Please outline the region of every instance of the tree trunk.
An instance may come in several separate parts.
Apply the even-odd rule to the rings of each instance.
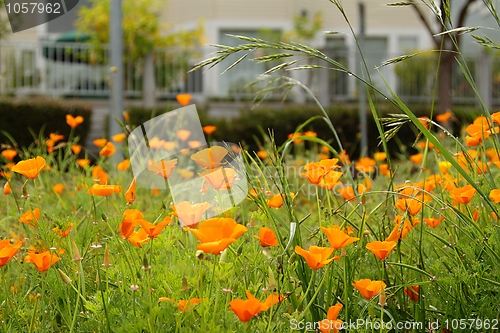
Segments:
[[[452,72],[454,59],[453,54],[448,52],[444,52],[441,57],[439,68],[438,88],[439,106],[439,114],[445,113],[451,110],[452,102]]]

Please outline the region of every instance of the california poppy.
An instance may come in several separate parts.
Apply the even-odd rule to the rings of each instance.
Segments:
[[[383,164],[379,166],[379,170],[380,172],[383,176],[387,176],[389,173],[388,164]]]
[[[79,166],[83,168],[84,168],[84,167],[89,165],[91,161],[90,159],[77,159],[76,161]]]
[[[149,147],[155,149],[160,149],[164,148],[165,140],[161,139],[161,141],[158,137],[154,137],[149,140]]]
[[[192,155],[190,158],[204,169],[209,169],[214,170],[218,168],[224,164],[222,161],[228,153],[228,150],[223,147],[219,146],[212,146],[214,147],[204,149]]]
[[[53,188],[52,188],[55,193],[60,194],[62,193],[64,189],[64,185],[60,183],[55,185],[54,184]]]
[[[332,171],[331,171],[324,175],[324,176],[317,185],[329,191],[333,190],[337,185],[342,185],[342,183],[338,181],[343,174],[342,172]]]
[[[336,256],[332,258],[328,259],[335,249],[328,247],[324,247],[310,246],[309,251],[302,249],[298,244],[295,248],[295,252],[304,258],[311,269],[316,270],[324,266],[330,262],[334,260],[340,260],[340,257]]]
[[[201,300],[197,298],[193,298],[189,300],[182,300],[176,301],[167,297],[160,297],[158,301],[158,302],[165,301],[170,301],[178,305],[178,309],[182,312],[189,309],[193,306],[200,303],[202,301]]]
[[[189,104],[191,97],[191,95],[189,94],[178,94],[176,97],[177,101],[183,106],[185,106]]]
[[[108,196],[114,193],[121,193],[122,190],[120,185],[103,185],[95,184],[87,191],[87,195],[88,194],[99,196]]]
[[[138,220],[142,219],[143,215],[138,209],[128,209],[123,213],[124,219],[123,217],[122,221],[119,226],[120,236],[124,239],[126,239],[132,236],[135,230],[134,230]]]
[[[500,202],[500,189],[495,189],[490,192],[489,196],[494,202],[496,204]]]
[[[117,169],[123,171],[127,170],[128,168],[129,170],[130,164],[130,160],[126,159],[125,159],[117,165]]]
[[[257,154],[258,157],[262,159],[265,159],[268,155],[267,151],[258,151]]]
[[[427,122],[431,119],[430,118],[426,116],[422,116],[424,117],[419,117],[418,119],[421,124],[427,129],[429,125],[429,122]]]
[[[297,133],[292,133],[288,135],[288,139],[294,142],[294,144],[299,144],[303,141],[300,139],[296,140],[296,138],[303,136],[301,132],[295,132]]]
[[[155,225],[143,219],[137,220],[137,224],[141,226],[151,239],[152,238],[157,238],[159,234],[165,227],[167,225],[172,221],[172,218],[168,216],[167,215],[164,219]]]
[[[80,124],[84,122],[84,118],[81,116],[73,117],[72,115],[68,114],[66,116],[66,121],[68,125],[72,128],[75,128]]]
[[[208,202],[198,203],[193,205],[187,201],[183,201],[171,207],[175,210],[171,215],[178,217],[181,222],[186,226],[190,228],[195,228],[200,221],[203,215],[211,206]]]
[[[410,159],[413,163],[417,164],[420,164],[422,162],[424,155],[421,153],[417,153],[419,154],[412,155],[411,154]]]
[[[50,133],[49,138],[50,136],[50,140],[52,140],[55,144],[58,141],[63,140],[65,138],[64,135],[57,134],[53,133]]]
[[[397,243],[394,241],[382,241],[384,242],[377,241],[367,243],[366,248],[369,250],[378,258],[381,260],[384,260],[392,250],[393,250]]]
[[[425,218],[423,219],[426,224],[433,228],[436,228],[444,219],[445,218],[441,216],[441,217],[437,219],[435,218]]]
[[[232,187],[236,177],[237,171],[231,168],[226,168],[220,167],[214,171],[208,170],[198,174],[204,178],[207,183],[215,190],[220,190],[218,191],[229,189]]]
[[[193,140],[188,142],[188,146],[193,149],[195,149],[201,146],[201,142],[196,140]]]
[[[260,240],[260,245],[263,247],[278,246],[279,244],[277,240],[276,236],[273,230],[269,228],[265,227],[263,227],[259,229],[259,236],[255,235],[253,236],[256,238]]]
[[[99,148],[103,147],[107,142],[107,139],[103,138],[99,139],[97,139],[93,141],[94,145],[98,147]]]
[[[312,131],[307,131],[303,133],[304,136],[311,137],[317,137],[317,133]]]
[[[37,177],[39,173],[44,167],[46,163],[45,159],[40,156],[36,156],[38,157],[18,162],[15,166],[13,166],[11,170],[14,172],[20,173],[28,178],[33,179]]]
[[[136,195],[136,178],[134,178],[131,184],[128,189],[125,193],[125,199],[126,199],[128,204],[130,205],[135,201]]]
[[[0,267],[5,265],[18,253],[19,249],[22,245],[22,242],[20,241],[13,245],[11,244],[10,239],[0,240]]]
[[[377,161],[382,162],[382,161],[386,160],[387,156],[385,152],[377,152],[375,153],[374,154],[374,159]]]
[[[139,229],[136,233],[134,230],[128,239],[129,243],[130,242],[135,246],[141,248],[142,248],[142,244],[148,242],[150,238],[147,233],[143,228],[139,228]]]
[[[176,145],[175,142],[167,141],[165,143],[164,141],[163,147],[165,150],[170,151],[174,149]]]
[[[335,305],[330,307],[327,313],[327,318],[326,322],[325,320],[318,322],[320,331],[323,333],[337,333],[342,327],[343,322],[342,321],[337,319],[339,313],[343,306],[340,302]]]
[[[151,171],[157,175],[159,175],[166,179],[170,177],[172,173],[176,166],[178,160],[177,159],[173,159],[168,161],[162,160],[158,162],[153,162],[147,169]]]
[[[181,178],[185,179],[189,179],[193,177],[194,177],[195,173],[194,172],[190,170],[178,169],[177,172],[181,177]]]
[[[209,135],[216,131],[216,126],[208,125],[202,128],[205,134]]]
[[[476,189],[471,185],[466,185],[466,186],[454,189],[450,191],[450,197],[454,200],[460,203],[465,204],[469,203],[476,192]]]
[[[341,230],[339,226],[334,226],[330,228],[320,227],[327,236],[329,242],[331,246],[334,250],[338,250],[354,242],[359,240],[359,238],[353,237],[351,237],[342,230]]]
[[[40,216],[40,212],[39,208],[36,208],[34,211],[30,210],[24,213],[18,221],[32,226],[36,226],[36,222],[38,221]]]
[[[420,221],[416,218],[415,217],[411,218],[411,222],[410,220],[406,218],[400,231],[400,228],[403,217],[403,216],[399,215],[395,215],[395,226],[391,233],[385,240],[386,241],[397,241],[399,238],[404,239],[410,230],[412,230],[416,225],[420,224]]]
[[[12,161],[13,160],[16,155],[17,157],[17,151],[15,150],[10,149],[6,149],[1,152],[1,155],[5,157],[8,161]]]
[[[376,296],[382,290],[380,289],[385,289],[386,285],[383,281],[372,281],[369,279],[360,279],[362,280],[354,281],[356,282],[351,284],[361,293],[363,297],[369,300]]]
[[[417,302],[419,298],[419,286],[417,285],[415,286],[411,286],[411,288],[405,286],[404,293],[409,296],[409,299],[415,302]]]
[[[79,145],[75,144],[71,146],[71,149],[75,155],[78,155],[81,151],[82,147]]]
[[[196,248],[206,253],[210,253],[217,255],[227,248],[227,246],[235,241],[240,236],[248,230],[245,226],[237,223],[232,218],[212,218],[200,222],[197,229],[188,229],[202,242]]]
[[[12,190],[10,184],[7,182],[6,182],[3,189],[3,193],[6,195],[8,195],[12,193]]]
[[[344,165],[350,165],[351,163],[350,158],[349,160],[349,155],[347,154],[345,150],[342,151],[344,152],[339,153],[339,157],[341,161],[342,161]]]
[[[437,120],[435,121],[442,122],[446,122],[450,119],[451,115],[451,113],[449,112],[445,112],[445,113],[437,115],[435,119]]]
[[[100,156],[104,156],[108,157],[112,156],[115,152],[115,147],[113,143],[109,142],[107,142],[105,146],[102,149],[99,154]]]
[[[266,311],[269,307],[267,305],[261,302],[256,298],[246,289],[247,300],[240,299],[236,299],[229,302],[230,306],[229,309],[233,311],[238,317],[241,322],[247,322],[251,320],[257,314],[262,311]]]
[[[49,154],[53,152],[54,151],[53,147],[54,149],[55,142],[52,140],[50,139],[46,141],[47,149],[47,151]]]
[[[115,141],[115,142],[120,143],[126,138],[126,134],[122,133],[115,135],[111,138]]]
[[[277,294],[270,294],[263,303],[265,304],[267,308],[270,308],[277,303],[280,302],[285,299],[285,297]]]
[[[177,136],[181,141],[185,141],[190,137],[191,133],[189,130],[185,130],[184,129],[180,130],[177,130],[176,132]]]
[[[362,158],[355,164],[356,169],[361,172],[365,172],[368,173],[374,171],[375,169],[376,162],[372,158],[366,157]]]
[[[266,198],[266,202],[269,208],[279,208],[283,205],[285,196],[284,194],[276,194],[268,200]],[[294,200],[295,195],[293,192],[290,192],[289,194],[292,200],[293,198]]]
[[[58,257],[56,253],[52,251],[48,250],[38,253],[34,251],[30,251],[23,261],[26,263],[33,263],[36,267],[38,271],[46,271],[54,264],[63,258]]]
[[[99,181],[99,185],[105,185],[108,183],[109,179],[108,174],[98,165],[97,165],[92,168],[92,176],[94,180],[98,180]]]
[[[403,212],[408,211],[409,214],[413,216],[420,212],[423,206],[423,202],[424,200],[423,195],[419,195],[418,197],[412,198],[405,197],[397,200],[395,206],[398,209]]]
[[[62,237],[65,237],[69,235],[69,233],[73,226],[73,223],[68,223],[66,227],[61,229],[58,227],[53,228],[52,230],[57,234]]]

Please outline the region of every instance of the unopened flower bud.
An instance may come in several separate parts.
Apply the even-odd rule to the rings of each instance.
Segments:
[[[380,293],[379,296],[379,303],[377,303],[381,306],[385,306],[387,305],[386,298],[385,290],[386,289],[382,288]]]
[[[61,278],[66,285],[69,285],[72,281],[65,273],[61,271],[62,270],[58,268],[58,271]]]

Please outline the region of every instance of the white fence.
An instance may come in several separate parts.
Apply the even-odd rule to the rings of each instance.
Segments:
[[[29,43],[9,42],[0,42],[0,94],[21,96],[34,95],[89,97],[102,97],[109,96],[110,88],[108,84],[110,71],[108,46],[99,51],[93,50],[90,44],[80,43],[33,42]],[[242,88],[248,78],[263,72],[261,68],[254,66],[236,66],[223,76],[218,75],[224,70],[223,65],[209,71],[201,70],[188,73],[194,63],[209,56],[209,50],[207,48],[194,51],[184,51],[177,49],[158,49],[153,52],[155,92],[155,98],[172,98],[181,93],[188,93],[209,98],[231,98],[254,97],[253,93]],[[436,55],[430,56],[419,56],[382,69],[382,73],[403,100],[411,102],[430,102],[433,96],[437,63]],[[322,102],[327,103],[357,99],[359,86],[347,74],[331,70],[314,70],[307,82],[312,85],[312,90],[318,93]],[[482,93],[482,97],[493,104],[500,104],[500,59],[482,57],[471,58],[467,64]],[[143,90],[151,87],[144,87],[144,59],[133,62],[125,60],[125,96],[131,98],[142,98]],[[453,74],[452,97],[454,103],[474,103],[476,98],[473,90],[463,76],[457,65]],[[323,50],[329,56],[355,70],[356,57],[354,52],[340,52],[333,50]],[[372,75],[377,78],[378,73],[374,71]],[[391,58],[398,55],[389,55],[385,58]],[[380,54],[373,57],[380,60]],[[364,57],[371,58],[368,52]]]

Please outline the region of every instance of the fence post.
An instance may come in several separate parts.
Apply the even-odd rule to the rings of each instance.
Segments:
[[[493,70],[492,66],[493,64],[492,59],[486,52],[481,52],[480,56],[476,59],[477,73],[477,77],[476,79],[479,95],[482,101],[486,108],[491,109],[492,103],[492,97],[491,99],[492,91],[492,74],[491,74]],[[482,108],[478,100],[476,100],[478,107]]]
[[[144,59],[143,94],[143,102],[145,108],[154,108],[156,103],[156,96],[155,75],[154,60],[153,51],[149,51],[146,55]]]

